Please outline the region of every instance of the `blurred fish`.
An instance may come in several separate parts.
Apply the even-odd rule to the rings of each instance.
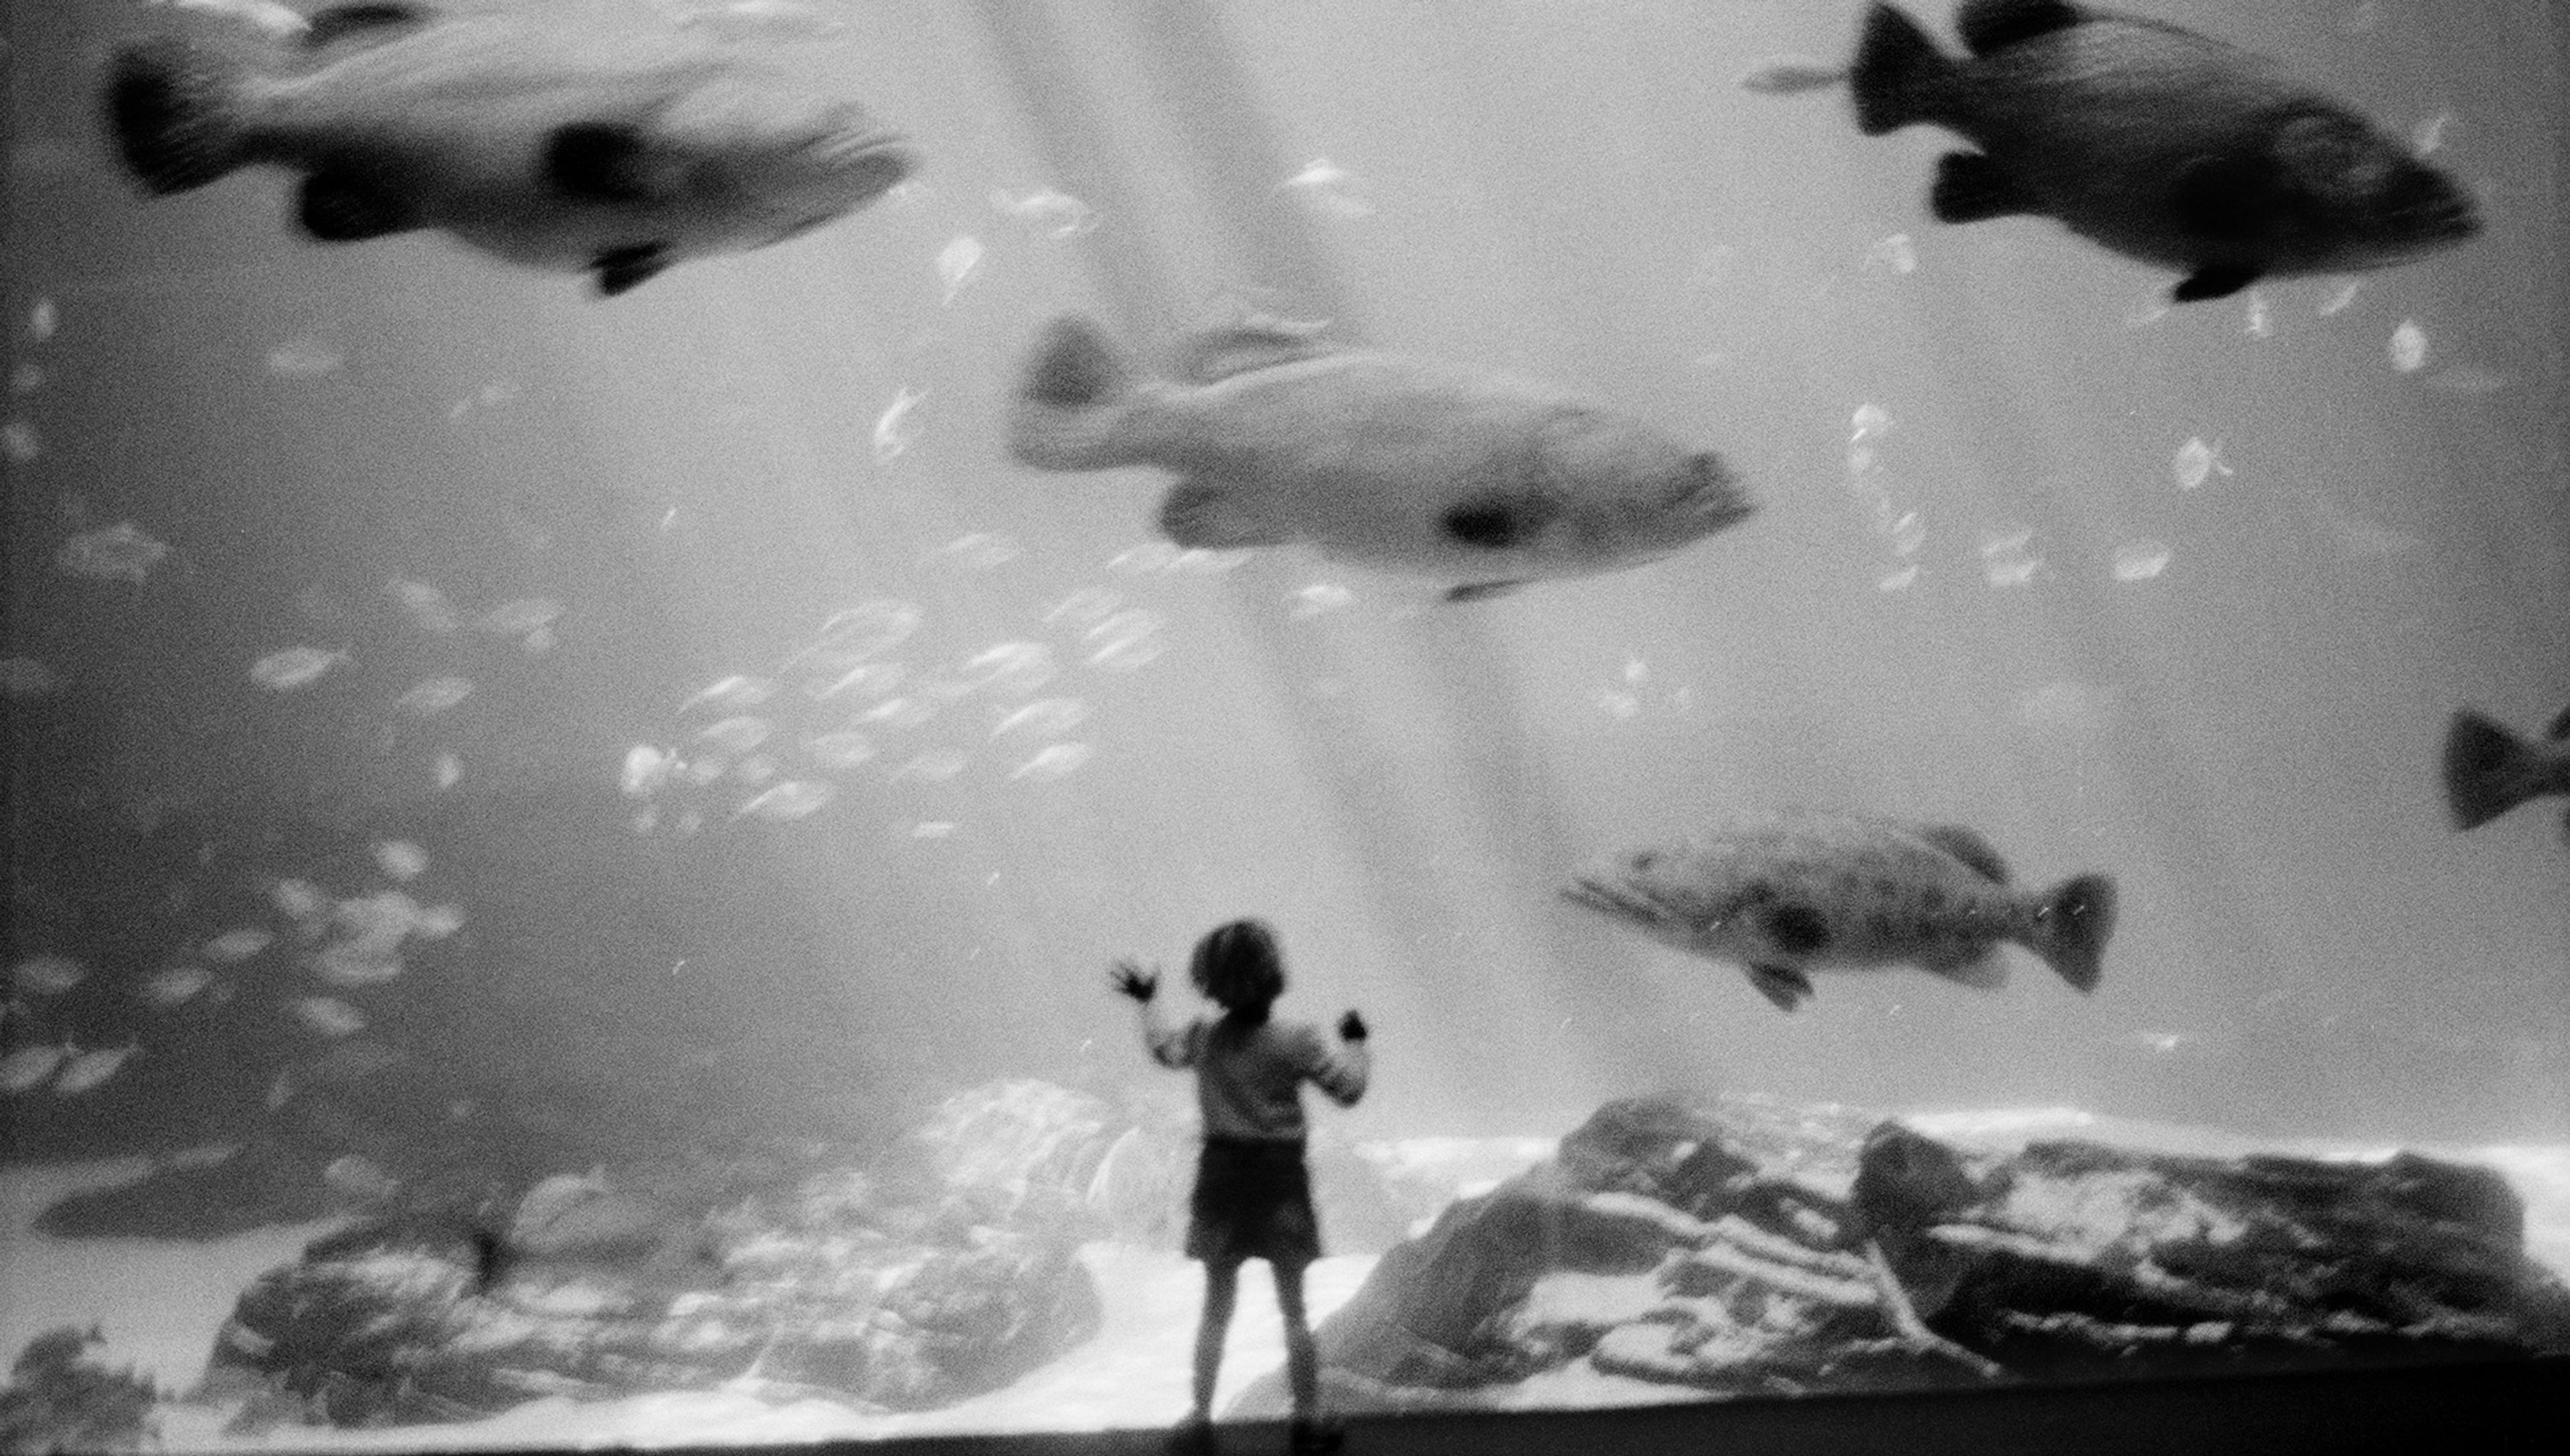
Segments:
[[[835,795],[834,787],[826,783],[787,781],[765,790],[742,805],[735,813],[735,817],[750,816],[773,822],[781,822],[804,818],[825,806]]]
[[[427,853],[416,843],[405,840],[389,840],[376,843],[372,850],[378,867],[387,876],[398,881],[411,880],[424,873],[429,863]]]
[[[395,701],[396,706],[410,715],[425,718],[441,713],[458,705],[474,691],[474,685],[465,678],[448,676],[426,679],[405,690]]]
[[[1008,777],[1012,780],[1051,782],[1067,776],[1085,764],[1094,753],[1089,744],[1075,742],[1053,743],[1011,771]]]
[[[1849,79],[1850,68],[1799,55],[1775,58],[1760,65],[1739,79],[1742,89],[1765,94],[1788,95],[1823,89],[1843,84]]]
[[[651,745],[637,745],[629,750],[622,767],[620,782],[623,793],[632,797],[648,797],[664,786],[677,762],[675,755]]]
[[[349,1154],[332,1160],[321,1172],[321,1182],[334,1191],[365,1202],[378,1202],[390,1198],[400,1190],[400,1182],[363,1155]]]
[[[129,1044],[122,1047],[94,1050],[67,1056],[53,1082],[52,1091],[58,1095],[78,1095],[94,1089],[115,1075],[139,1051],[139,1044]]]
[[[750,716],[733,716],[718,721],[697,732],[698,739],[720,750],[734,754],[746,753],[765,742],[771,731],[770,726],[764,719]]]
[[[77,1054],[77,1047],[67,1038],[59,1044],[22,1047],[0,1056],[0,1090],[15,1093],[30,1091],[49,1080],[65,1061]]]
[[[464,922],[463,910],[458,907],[448,903],[421,909],[414,917],[411,926],[412,932],[424,938],[435,940],[447,938],[460,930]]]
[[[204,990],[214,979],[214,973],[206,967],[194,965],[179,965],[160,970],[142,982],[141,993],[144,998],[158,1005],[178,1005],[190,1000]]]
[[[336,997],[306,996],[293,999],[287,1003],[289,1009],[304,1026],[321,1035],[335,1037],[350,1036],[366,1027],[366,1019],[356,1007]]]
[[[2276,63],[2165,23],[2054,0],[1964,0],[1955,24],[1970,55],[1952,60],[1901,9],[1873,4],[1850,72],[1860,131],[1871,137],[1925,122],[1956,131],[1981,149],[1943,156],[1929,197],[1935,217],[1951,224],[2019,214],[2047,215],[2118,253],[2185,273],[2171,296],[2179,302],[2227,296],[2264,277],[2386,267],[2462,241],[2479,231],[2475,207],[2461,186],[2337,99],[2289,77]]]
[[[484,630],[499,634],[521,636],[549,628],[560,618],[564,610],[562,602],[549,597],[536,596],[507,600],[488,610],[476,623]]]
[[[1024,734],[1041,737],[1055,737],[1068,732],[1085,719],[1089,710],[1079,699],[1046,698],[1029,703],[1001,717],[992,730],[991,737],[995,739],[1014,734]]]
[[[1099,225],[1099,218],[1093,209],[1075,197],[1052,188],[1040,188],[1019,195],[1000,188],[990,193],[993,207],[999,212],[1044,228],[1051,237],[1065,238],[1092,231]]]
[[[268,654],[252,664],[249,675],[260,686],[272,692],[290,691],[309,685],[338,665],[353,660],[349,650],[296,646]]]
[[[938,255],[936,266],[944,289],[942,303],[950,306],[959,293],[978,273],[985,251],[980,241],[969,234],[956,236]]]
[[[40,995],[55,995],[69,991],[86,979],[87,969],[80,961],[58,953],[45,952],[27,956],[14,963],[10,973],[11,982],[22,992]]]
[[[2455,713],[2443,748],[2443,779],[2454,823],[2459,830],[2471,830],[2535,798],[2570,794],[2570,708],[2566,708],[2548,725],[2543,742],[2529,742],[2476,711],[2465,710]],[[2565,835],[2570,835],[2570,816],[2565,816]]]
[[[441,635],[451,635],[461,627],[460,616],[444,593],[432,583],[404,578],[392,578],[387,585],[387,590],[401,605],[414,622],[424,630]]]
[[[812,736],[804,741],[805,751],[816,761],[828,767],[840,769],[855,768],[872,759],[877,751],[864,734],[851,730],[842,730]]]
[[[310,882],[298,879],[282,879],[270,886],[270,900],[279,911],[298,921],[308,921],[326,914],[332,906],[329,897]]]
[[[435,227],[515,263],[593,273],[602,294],[622,294],[682,259],[764,246],[857,209],[913,171],[915,153],[848,99],[814,92],[742,51],[678,31],[542,21],[521,10],[449,14],[406,0],[364,0],[315,12],[304,35],[252,60],[165,35],[121,50],[105,98],[126,163],[156,194],[201,187],[241,167],[269,163],[300,174],[298,220],[312,238],[342,242]]]
[[[2080,876],[2040,894],[2009,888],[2004,861],[1970,829],[1856,816],[1799,814],[1774,817],[1599,861],[1579,873],[1564,896],[1695,955],[1743,963],[1754,988],[1783,1010],[1794,1011],[1814,994],[1810,972],[1917,967],[1980,989],[2002,985],[2006,971],[1994,953],[2003,940],[2024,944],[2081,992],[2094,990],[2117,909],[2114,886],[2103,876]]]
[[[203,950],[207,957],[220,964],[231,964],[250,958],[268,947],[274,938],[270,931],[252,926],[244,926],[221,933],[205,944]]]
[[[57,565],[64,573],[96,580],[123,580],[141,585],[153,569],[171,553],[171,547],[130,522],[78,533],[67,539],[57,553]]]
[[[1048,326],[1026,367],[1009,429],[1016,459],[1045,470],[1085,471],[1148,463],[1181,473],[1159,510],[1160,531],[1180,546],[1216,549],[1306,543],[1333,556],[1454,582],[1448,600],[1484,598],[1532,578],[1620,569],[1669,553],[1748,517],[1752,505],[1716,454],[1686,447],[1637,422],[1555,392],[1475,370],[1326,345],[1309,329],[1256,321],[1205,332],[1189,341],[1175,381],[1134,381],[1122,356],[1088,320],[1067,317]]]
[[[732,708],[756,707],[769,701],[774,695],[774,684],[769,680],[736,674],[723,677],[678,705],[681,712],[701,706]]]

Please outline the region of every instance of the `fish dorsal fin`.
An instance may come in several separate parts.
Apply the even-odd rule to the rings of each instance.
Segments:
[[[2009,880],[2009,869],[2000,854],[1977,832],[1965,827],[1949,825],[1923,825],[1917,831],[1919,837],[1949,855],[1994,884],[2005,885]]]
[[[2565,706],[2561,713],[2551,721],[2546,730],[2546,736],[2555,739],[2570,738],[2570,706]]]
[[[2078,7],[2067,0],[1966,0],[1956,16],[1956,30],[1967,48],[1974,56],[1983,56],[2028,39],[2074,26],[2083,19]]]
[[[431,7],[402,0],[354,0],[350,3],[328,7],[309,16],[300,44],[307,51],[323,51],[346,41],[373,45],[426,25],[438,17]]]
[[[1335,347],[1319,336],[1326,325],[1269,318],[1256,318],[1205,330],[1190,336],[1180,347],[1172,361],[1172,370],[1181,381],[1208,384],[1248,372],[1332,353]]]

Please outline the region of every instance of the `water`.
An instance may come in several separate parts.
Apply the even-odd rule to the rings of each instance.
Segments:
[[[2484,235],[2419,263],[2168,307],[2169,278],[2027,218],[1946,227],[1925,210],[1939,134],[1857,137],[1841,95],[1761,96],[1730,83],[1767,57],[1844,55],[1853,15],[1799,4],[986,4],[566,0],[537,9],[719,31],[852,92],[924,149],[920,174],[856,214],[769,249],[682,264],[620,299],[420,233],[328,247],[295,236],[281,175],[258,169],[178,199],[140,197],[97,133],[96,76],[117,35],[188,9],[83,2],[14,17],[6,421],[11,962],[62,955],[80,974],[22,976],[0,1053],[62,1048],[5,1102],[9,1180],[73,1160],[291,1146],[294,1188],[148,1233],[235,1237],[363,1206],[314,1170],[357,1156],[403,1185],[483,1198],[703,1143],[874,1148],[956,1090],[1016,1077],[1181,1110],[1186,1089],[1145,1064],[1103,972],[1122,953],[1177,964],[1206,926],[1254,912],[1283,934],[1297,1015],[1360,1006],[1377,1031],[1378,1086],[1331,1134],[1373,1149],[1431,1136],[1559,1136],[1606,1098],[1684,1087],[1901,1110],[2054,1107],[2282,1142],[2541,1148],[2570,1140],[2570,908],[2557,804],[2455,834],[2436,772],[2447,717],[2467,705],[2532,734],[2570,697],[2570,498],[2563,483],[2558,70],[2540,16],[2335,0],[2260,8],[2154,0],[2151,13],[2290,60],[2452,169],[2480,198]],[[1658,562],[1465,603],[1301,549],[1182,551],[1154,530],[1164,473],[1040,474],[1007,459],[1008,391],[1041,324],[1072,310],[1151,348],[1248,308],[1329,323],[1332,336],[1550,380],[1723,453],[1761,504],[1756,519]],[[2124,903],[2099,992],[2082,998],[2026,960],[1997,994],[1918,975],[1823,977],[1813,1007],[1781,1015],[1734,969],[1659,947],[1559,898],[1584,858],[1793,804],[1973,825],[2033,884],[2111,872]],[[136,1358],[130,1303],[48,1306]],[[31,1270],[103,1257],[20,1226],[0,1255]]]

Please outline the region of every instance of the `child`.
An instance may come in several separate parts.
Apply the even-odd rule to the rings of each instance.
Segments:
[[[1317,1420],[1317,1352],[1303,1309],[1303,1274],[1321,1252],[1303,1152],[1305,1126],[1298,1085],[1308,1079],[1340,1105],[1354,1105],[1364,1093],[1370,1069],[1366,1025],[1353,1009],[1340,1018],[1336,1048],[1309,1022],[1272,1020],[1269,1009],[1286,986],[1280,952],[1272,931],[1261,920],[1241,919],[1217,927],[1197,941],[1189,976],[1198,989],[1225,1009],[1220,1019],[1198,1018],[1174,1029],[1162,1022],[1151,1005],[1159,977],[1122,958],[1112,971],[1115,989],[1136,1001],[1145,1043],[1154,1059],[1171,1068],[1195,1068],[1204,1135],[1184,1252],[1205,1265],[1206,1294],[1195,1347],[1193,1405],[1172,1443],[1180,1450],[1212,1450],[1211,1403],[1241,1263],[1253,1257],[1269,1261],[1284,1323],[1295,1452],[1326,1452],[1340,1445],[1341,1433]]]

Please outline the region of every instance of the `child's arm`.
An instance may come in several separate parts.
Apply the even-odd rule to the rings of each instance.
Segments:
[[[1362,1018],[1352,1010],[1344,1015],[1338,1025],[1342,1043],[1335,1051],[1317,1036],[1312,1039],[1317,1052],[1314,1066],[1307,1071],[1310,1078],[1330,1099],[1345,1107],[1359,1102],[1367,1089],[1371,1068],[1368,1030]]]
[[[1136,962],[1128,958],[1119,958],[1111,973],[1115,990],[1135,1001],[1140,1029],[1146,1048],[1155,1061],[1172,1068],[1184,1068],[1192,1064],[1189,1041],[1183,1028],[1171,1028],[1158,1014],[1153,1001],[1159,980],[1156,972],[1144,972]]]

